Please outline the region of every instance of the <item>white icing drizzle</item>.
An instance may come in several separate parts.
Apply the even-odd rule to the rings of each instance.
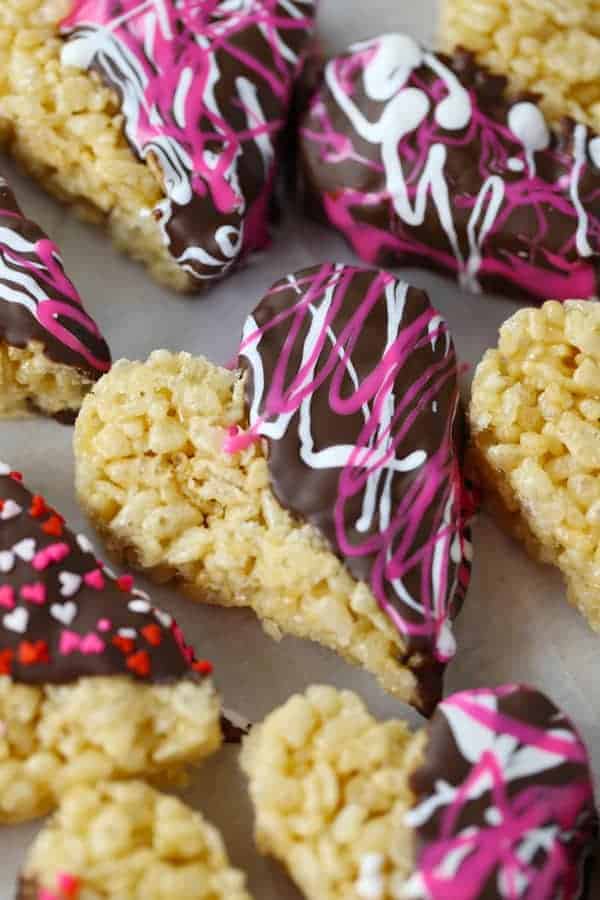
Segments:
[[[511,107],[508,116],[508,125],[510,129],[524,148],[530,177],[534,177],[536,173],[535,154],[548,148],[550,144],[551,136],[544,117],[538,106],[530,102],[518,102]]]
[[[581,201],[579,193],[579,187],[581,172],[587,161],[586,151],[587,147],[587,128],[580,124],[575,127],[574,136],[574,164],[571,177],[570,190],[571,200],[577,212],[578,224],[576,235],[576,243],[579,254],[584,257],[592,257],[593,251],[588,239],[588,226],[589,222],[587,213]]]

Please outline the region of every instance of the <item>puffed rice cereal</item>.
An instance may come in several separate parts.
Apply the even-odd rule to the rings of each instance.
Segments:
[[[488,350],[476,370],[470,412],[473,447],[473,461],[498,508],[501,520],[537,560],[558,566],[566,580],[569,600],[581,611],[595,630],[600,628],[600,302],[574,300],[561,304],[550,300],[539,309],[521,309],[501,327],[498,349]]]
[[[251,900],[245,885],[245,875],[230,865],[220,833],[198,813],[193,811],[177,798],[160,794],[145,784],[133,781],[74,786],[65,796],[59,809],[34,842],[24,866],[17,900],[39,900],[42,896],[48,900],[93,900]]]
[[[238,454],[225,454],[222,446],[229,429],[245,423],[244,382],[240,375],[184,353],[153,352],[146,363],[119,361],[88,397],[76,424],[75,441],[77,491],[81,503],[113,553],[129,564],[144,569],[160,582],[176,578],[192,598],[230,606],[252,606],[272,637],[279,638],[283,632],[317,640],[377,675],[383,686],[404,700],[415,699],[416,677],[398,660],[402,655],[401,636],[389,623],[366,584],[355,580],[332,552],[316,528],[297,520],[278,503],[271,489],[263,444],[259,441]]]
[[[442,47],[449,52],[460,46],[474,52],[478,60],[497,73],[508,76],[514,92],[528,90],[542,95],[542,106],[548,117],[557,124],[563,116],[570,116],[600,131],[600,6],[596,0],[443,0]]]

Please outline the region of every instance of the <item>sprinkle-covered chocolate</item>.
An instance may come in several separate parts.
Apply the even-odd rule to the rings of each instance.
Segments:
[[[33,495],[22,483],[21,475],[0,462],[0,675],[10,675],[14,681],[29,684],[67,684],[86,676],[128,675],[138,680],[159,683],[174,681],[187,676],[209,674],[212,668],[210,662],[196,660],[177,625],[169,614],[153,608],[146,594],[134,588],[130,576],[115,577],[93,554],[91,545],[83,535],[74,535],[66,526],[62,517],[39,495]]]
[[[95,380],[110,368],[110,352],[96,324],[84,310],[79,294],[65,273],[59,249],[36,224],[25,218],[8,183],[0,175],[0,339],[12,347],[25,348],[31,341],[40,342],[48,358],[56,363],[73,367]]]
[[[452,58],[427,52],[406,34],[389,34],[357,44],[327,64],[322,85],[313,96],[301,125],[302,166],[308,199],[346,237],[363,260],[381,265],[418,264],[454,274],[463,286],[473,291],[498,290],[519,296],[524,292],[541,299],[589,298],[600,291],[600,139],[582,124],[566,122],[561,133],[552,133],[533,95],[507,99],[505,80],[476,65],[471,55],[458,50]]]
[[[317,528],[354,577],[368,584],[384,612],[403,637],[407,664],[419,678],[422,708],[430,711],[440,697],[443,667],[456,651],[451,622],[460,607],[469,581],[471,550],[468,534],[470,503],[462,480],[463,420],[457,385],[457,361],[447,326],[426,295],[386,273],[327,263],[298,273],[279,281],[245,322],[239,360],[247,369],[248,431],[230,435],[225,446],[232,453],[261,437],[267,438],[269,469],[273,491],[282,505]]]
[[[598,828],[587,750],[571,722],[544,695],[531,688],[513,685],[492,689],[478,689],[453,695],[440,705],[430,723],[424,761],[410,781],[418,801],[408,816],[408,823],[417,834],[417,871],[405,893],[406,898],[489,900],[574,900],[584,896],[584,868]]]
[[[153,211],[148,210],[160,224],[166,246],[182,268],[199,281],[221,277],[242,255],[267,244],[270,200],[275,176],[277,144],[287,120],[294,85],[314,23],[315,0],[173,0],[77,0],[61,28],[66,40],[62,62],[96,72],[119,96],[127,140],[136,154],[158,172],[166,197]]]

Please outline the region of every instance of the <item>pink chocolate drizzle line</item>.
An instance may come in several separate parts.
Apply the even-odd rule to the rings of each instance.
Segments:
[[[237,253],[259,249],[267,242],[266,214],[275,171],[275,159],[271,158],[259,193],[248,208],[238,177],[239,158],[246,144],[272,145],[285,124],[284,119],[259,116],[238,97],[228,98],[231,104],[244,112],[247,128],[236,128],[221,110],[213,94],[223,76],[218,60],[224,55],[236,76],[264,87],[277,99],[282,110],[289,106],[294,79],[302,60],[290,61],[291,50],[285,48],[282,32],[311,32],[314,18],[298,13],[300,6],[310,9],[310,0],[250,0],[237,6],[220,0],[131,0],[77,0],[61,25],[62,33],[77,40],[83,29],[92,28],[97,53],[106,52],[108,37],[123,48],[123,73],[108,70],[109,78],[122,88],[126,135],[141,157],[146,157],[148,151],[159,149],[176,161],[176,168],[185,169],[185,187],[198,197],[209,197],[220,215],[243,215],[243,247],[236,246]],[[268,44],[269,65],[243,44],[245,39],[255,29]],[[177,202],[165,171],[165,191]],[[131,74],[127,62],[133,60],[138,71]],[[105,67],[102,60],[94,59],[91,63]],[[162,152],[156,154],[162,166]],[[232,261],[224,260],[223,269]],[[235,80],[231,91],[237,91]]]
[[[430,744],[426,757],[427,783],[435,795],[420,795],[417,807],[408,815],[411,826],[420,828],[421,845],[418,858],[415,894],[427,900],[477,900],[481,897],[509,900],[575,900],[581,896],[582,864],[596,834],[597,822],[587,750],[573,726],[537,690],[510,684],[493,690],[481,689],[456,694],[440,704],[431,725]],[[503,711],[502,704],[519,694],[522,713],[546,709],[544,728]],[[457,752],[468,773],[462,783],[456,782]]]
[[[441,126],[433,113],[448,96],[448,84],[441,77],[425,78],[423,68],[416,68],[401,88],[423,92],[430,104],[430,112],[418,127],[402,137],[397,150],[403,167],[408,196],[414,208],[433,145],[441,145],[447,151],[446,178],[452,154],[463,151],[464,158],[457,157],[458,177],[472,145],[480,148],[476,191],[461,186],[455,190],[449,179],[446,188],[450,191],[451,211],[459,238],[463,237],[457,214],[472,215],[482,197],[484,207],[473,228],[480,227],[491,192],[484,186],[492,176],[502,179],[504,192],[501,206],[481,246],[482,256],[476,272],[477,278],[490,277],[523,289],[542,299],[588,298],[598,294],[600,263],[600,176],[581,202],[587,218],[586,239],[592,251],[584,256],[578,252],[577,233],[581,223],[569,190],[574,181],[578,189],[593,170],[587,144],[595,137],[583,126],[574,126],[572,142],[579,131],[583,146],[581,164],[576,160],[573,148],[552,138],[549,146],[533,155],[537,163],[535,174],[530,173],[526,148],[508,126],[485,110],[476,89],[468,88],[472,115],[464,129],[449,130]],[[305,147],[330,169],[326,188],[319,188],[319,172],[310,173],[328,220],[344,234],[360,258],[375,264],[429,260],[437,268],[451,272],[465,280],[465,266],[451,250],[433,246],[395,213],[385,165],[378,147],[369,159],[361,150],[359,136],[325,84],[313,97],[301,131]],[[366,114],[366,109],[358,95],[366,70],[381,50],[383,39],[374,39],[329,62],[330,79]],[[554,248],[547,243],[558,213],[569,224],[560,247]],[[363,168],[364,190],[344,184],[343,167]],[[538,224],[534,235],[511,223],[519,214],[533,212]],[[382,225],[365,220],[361,213],[378,207]],[[512,241],[501,250],[502,236],[512,234],[521,244],[518,254]],[[541,176],[543,170],[555,173],[555,181]],[[522,172],[512,170],[508,162],[522,166]],[[436,209],[430,195],[427,208]],[[473,289],[473,276],[464,282]],[[398,70],[407,64],[399,58]],[[330,187],[337,176],[338,188]],[[490,106],[498,108],[498,99]]]
[[[225,442],[225,452],[239,452],[264,435],[270,421],[298,411],[303,403],[330,379],[328,395],[334,432],[336,418],[357,415],[367,406],[370,412],[348,460],[341,467],[334,513],[337,542],[344,557],[375,556],[370,584],[376,600],[397,629],[405,636],[424,639],[439,662],[447,662],[455,648],[446,642],[454,596],[468,585],[466,525],[472,510],[465,490],[454,445],[453,428],[458,405],[457,385],[440,445],[420,467],[401,501],[391,509],[389,525],[370,534],[359,545],[346,534],[347,507],[355,497],[364,495],[367,483],[378,471],[384,475],[398,457],[398,448],[409,436],[416,418],[434,403],[449,380],[456,380],[457,367],[446,324],[431,306],[407,326],[402,325],[370,373],[350,396],[343,382],[364,324],[377,304],[383,304],[385,289],[397,281],[389,273],[378,272],[362,302],[356,306],[344,330],[333,337],[332,327],[360,269],[325,264],[313,276],[292,278],[298,290],[298,302],[284,305],[265,327],[252,330],[239,347],[241,357],[251,348],[259,351],[262,337],[283,322],[289,322],[289,333],[261,402],[262,415],[251,421],[248,431],[229,435]],[[320,305],[324,292],[335,286],[335,295],[318,337],[297,374],[285,386],[290,370],[290,357],[302,329],[311,319],[311,312]],[[404,384],[401,396],[396,385],[411,354],[438,341],[447,342],[447,354],[424,370],[413,384]],[[392,583],[420,566],[419,612],[409,615]],[[432,530],[426,540],[417,540],[423,520],[434,502],[436,506]],[[458,586],[450,570],[450,549],[456,539],[459,549]],[[384,410],[392,397],[394,405],[393,418],[384,426]],[[434,554],[441,549],[442,560],[434,587]],[[279,282],[270,295],[289,290],[292,280]],[[316,378],[309,377],[318,359],[321,364]],[[450,503],[450,514],[444,522],[444,508]]]
[[[59,249],[56,244],[46,237],[41,237],[34,242],[28,240],[16,230],[19,241],[28,242],[27,248],[18,249],[0,240],[0,282],[5,281],[18,293],[22,293],[24,306],[31,310],[31,305],[35,305],[35,319],[55,340],[83,358],[94,371],[105,372],[110,368],[110,358],[107,353],[103,359],[97,356],[72,332],[60,320],[70,320],[97,340],[103,342],[102,335],[97,325],[85,311],[78,293],[70,279],[65,274]],[[20,272],[42,289],[46,288],[64,298],[60,300],[47,297],[41,300],[28,291],[20,276]],[[24,218],[13,210],[0,209],[0,219],[14,220],[17,227]],[[4,297],[0,283],[0,301],[17,302]]]

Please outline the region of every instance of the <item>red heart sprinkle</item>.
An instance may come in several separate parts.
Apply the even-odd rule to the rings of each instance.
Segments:
[[[52,515],[41,527],[46,534],[57,537],[63,534],[63,519],[57,515]]]
[[[145,651],[138,651],[138,652],[127,658],[127,667],[141,677],[146,677],[150,674],[151,666],[149,654]]]
[[[9,477],[13,480],[17,482],[22,482],[23,478],[23,476],[21,472],[16,471],[12,471],[9,473]]]
[[[156,624],[151,624],[141,629],[141,633],[150,644],[157,647],[162,643],[162,629]]]
[[[41,640],[34,642],[24,641],[20,643],[18,653],[18,661],[24,665],[31,665],[37,663],[49,663],[48,646],[46,642]]]
[[[124,592],[129,593],[132,589],[134,584],[134,580],[132,576],[127,574],[119,576],[116,580],[116,583],[119,589]]]
[[[12,660],[14,656],[14,652],[10,649],[5,649],[7,650],[0,651],[0,675],[11,675]]]
[[[135,643],[132,639],[123,637],[119,635],[117,635],[112,638],[112,644],[122,651],[125,655],[133,652],[135,648]]]
[[[212,663],[207,660],[197,660],[192,663],[192,668],[199,673],[208,675],[212,673],[214,668]]]
[[[46,502],[43,496],[35,494],[32,498],[32,502],[29,511],[30,515],[35,518],[41,517],[47,510]]]

